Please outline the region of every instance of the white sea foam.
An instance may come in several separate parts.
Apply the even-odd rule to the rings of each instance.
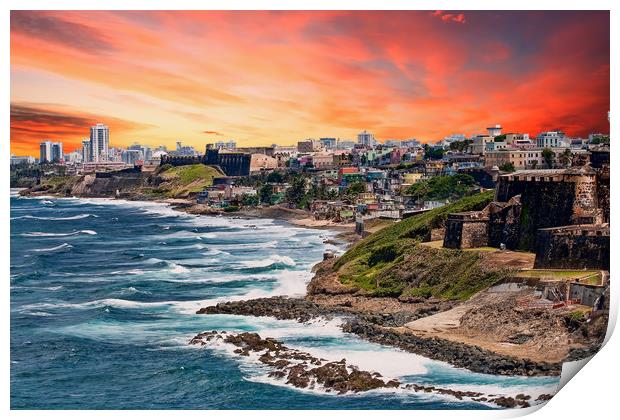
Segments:
[[[31,251],[43,253],[48,252],[52,252],[65,251],[69,250],[73,248],[73,246],[67,243],[63,243],[63,244],[53,247],[49,248],[42,248],[34,249]]]
[[[129,287],[121,289],[119,293],[124,295],[127,294],[140,294],[151,295],[152,293],[148,291],[146,291],[140,290],[132,286]]]
[[[241,264],[249,268],[258,268],[267,267],[271,266],[275,264],[279,264],[291,267],[295,266],[297,264],[291,257],[274,254],[266,258],[259,260],[242,261]]]
[[[33,232],[23,233],[19,236],[28,237],[63,237],[76,236],[81,234],[92,235],[97,235],[97,232],[92,230],[79,230],[81,231],[76,231],[65,233],[60,233],[38,232]]]
[[[11,220],[24,219],[45,220],[50,221],[56,221],[77,220],[82,219],[90,217],[98,217],[97,215],[89,214],[83,213],[85,214],[80,214],[72,216],[60,217],[47,217],[28,215],[13,217],[12,216]]]

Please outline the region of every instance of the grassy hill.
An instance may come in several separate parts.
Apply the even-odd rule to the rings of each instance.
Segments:
[[[157,187],[156,191],[161,193],[167,197],[173,198],[176,197],[184,197],[201,192],[207,187],[213,185],[213,178],[223,176],[219,170],[213,167],[200,164],[163,168],[157,175],[162,181]]]
[[[466,197],[455,203],[409,218],[378,231],[358,242],[339,259],[334,266],[340,283],[358,288],[373,296],[414,297],[440,297],[450,299],[465,299],[510,274],[510,270],[495,268],[483,253],[448,249],[435,249],[417,244],[433,229],[443,227],[449,213],[483,209],[493,198],[493,190],[468,197]]]
[[[173,167],[168,165],[161,166],[153,173],[133,173],[125,174],[121,173],[105,178],[95,178],[91,176],[77,176],[53,177],[42,180],[40,185],[33,187],[31,191],[37,193],[42,193],[96,197],[114,197],[118,190],[121,197],[139,199],[172,198],[186,198],[202,191],[213,184],[213,178],[223,176],[222,172],[213,167],[200,164]]]

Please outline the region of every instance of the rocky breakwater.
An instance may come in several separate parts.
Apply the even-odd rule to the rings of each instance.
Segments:
[[[316,357],[308,353],[287,347],[281,342],[272,338],[262,338],[259,334],[246,332],[236,334],[223,331],[202,332],[190,340],[190,345],[215,346],[219,344],[228,344],[234,346],[234,353],[243,357],[257,356],[257,361],[270,368],[268,376],[277,380],[282,380],[287,384],[300,389],[318,390],[340,394],[355,393],[387,388],[408,390],[418,393],[427,393],[448,396],[461,400],[465,399],[492,404],[502,407],[509,408],[530,406],[531,396],[520,394],[514,397],[502,395],[486,394],[480,392],[456,390],[410,383],[404,384],[395,379],[384,378],[380,373],[361,370],[356,366],[347,363],[346,359],[331,361]],[[542,395],[535,401],[539,402],[546,400],[552,396]]]
[[[561,374],[561,363],[551,363],[537,362],[527,359],[521,359],[503,355],[476,346],[438,338],[421,337],[397,328],[387,328],[367,322],[356,320],[352,320],[343,324],[343,330],[357,335],[369,341],[385,345],[392,346],[430,358],[447,362],[454,366],[465,368],[478,373],[506,375],[533,376],[556,376]]]
[[[326,306],[302,299],[282,297],[271,297],[240,301],[226,302],[203,308],[197,311],[198,314],[221,314],[251,316],[265,316],[283,320],[296,320],[300,322],[307,322],[317,318],[332,319],[336,317],[343,317],[342,329],[369,341],[398,348],[436,360],[440,360],[478,373],[509,375],[536,376],[546,376],[559,375],[561,371],[561,363],[543,363],[501,355],[472,345],[442,339],[417,336],[391,324],[401,324],[397,321],[407,322],[410,317],[396,318],[390,315],[387,325],[385,316],[374,317],[364,313],[357,313],[353,308]]]
[[[334,310],[325,307],[303,299],[299,299],[276,296],[277,297],[260,298],[244,301],[236,301],[219,303],[214,306],[205,307],[198,310],[196,314],[222,314],[252,316],[266,316],[275,318],[281,320],[296,320],[299,322],[307,322],[312,319],[322,317],[328,319],[333,318]]]
[[[286,383],[297,388],[312,389],[320,388],[328,392],[335,392],[339,394],[354,393],[380,388],[396,388],[400,386],[400,382],[393,380],[384,380],[380,374],[363,371],[352,365],[347,365],[346,360],[330,361],[315,357],[305,352],[289,348],[273,338],[261,338],[258,334],[246,332],[238,334],[228,334],[224,332],[211,331],[199,334],[190,340],[190,344],[199,345],[221,342],[231,344],[236,347],[234,353],[247,357],[253,354],[260,355],[258,359],[261,363],[273,368],[267,376],[278,379],[284,379]]]

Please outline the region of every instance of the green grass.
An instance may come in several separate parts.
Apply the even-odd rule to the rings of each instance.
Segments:
[[[494,267],[485,260],[486,252],[466,251],[420,246],[420,242],[432,229],[442,227],[449,213],[483,209],[492,199],[494,193],[490,191],[465,198],[453,204],[412,217],[385,228],[358,242],[338,260],[334,266],[340,280],[343,284],[357,287],[374,296],[413,297],[428,297],[433,296],[451,299],[465,299],[515,272],[512,270]]]
[[[370,235],[357,243],[340,258],[336,265],[337,268],[351,261],[371,252],[375,249],[399,242],[403,240],[412,239],[420,242],[433,229],[438,228],[443,226],[447,218],[448,214],[452,213],[475,210],[481,210],[492,201],[494,195],[494,191],[487,191],[468,197],[466,197],[452,204],[448,205],[411,217],[380,230]]]
[[[186,197],[190,195],[198,193],[202,191],[213,184],[213,178],[224,175],[215,168],[201,164],[188,165],[173,167],[164,170],[158,175],[165,181],[157,188],[169,197]]]

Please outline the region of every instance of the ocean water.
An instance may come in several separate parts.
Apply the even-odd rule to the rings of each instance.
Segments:
[[[303,295],[312,268],[326,250],[343,251],[325,243],[332,233],[294,227],[280,221],[185,215],[160,204],[91,199],[38,197],[24,199],[11,190],[11,341],[11,409],[490,409],[496,406],[406,390],[385,390],[349,395],[336,395],[320,391],[299,390],[267,377],[265,368],[252,359],[234,355],[227,347],[199,347],[186,344],[196,334],[205,330],[250,331],[280,339],[287,345],[333,361],[346,358],[350,364],[407,382],[504,395],[555,393],[559,378],[531,378],[482,375],[388,347],[369,343],[339,330],[339,320],[313,322],[308,324],[253,317],[194,314],[200,307],[222,301],[274,295]]]

